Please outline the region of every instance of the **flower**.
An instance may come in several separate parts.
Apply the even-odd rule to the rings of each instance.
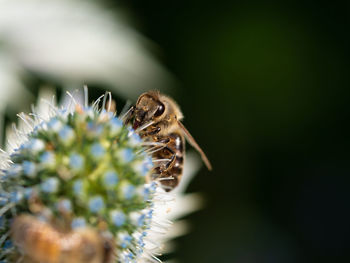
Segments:
[[[152,158],[146,152],[142,140],[115,115],[93,106],[87,106],[87,102],[80,104],[73,97],[70,102],[76,105],[72,108],[67,107],[60,109],[51,104],[51,115],[44,119],[36,115],[31,119],[26,115],[21,115],[22,120],[33,126],[22,139],[12,143],[12,150],[0,152],[0,205],[0,261],[13,257],[18,249],[15,242],[11,243],[10,234],[11,222],[17,215],[31,214],[39,220],[51,222],[54,216],[62,224],[74,231],[78,228],[94,228],[115,240],[115,261],[120,262],[147,262],[155,258],[154,253],[167,252],[160,246],[154,244],[162,244],[170,237],[163,234],[170,233],[169,210],[175,210],[174,199],[180,199],[180,205],[184,207],[191,202],[187,197],[185,204],[181,202],[181,186],[174,193],[166,193],[159,185],[157,181],[148,182],[147,179],[153,168]],[[35,200],[39,200],[40,207],[32,205]],[[90,132],[98,127],[99,132]]]

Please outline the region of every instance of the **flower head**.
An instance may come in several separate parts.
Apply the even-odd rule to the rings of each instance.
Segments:
[[[63,225],[66,230],[73,232],[84,228],[95,229],[104,236],[110,237],[114,243],[113,262],[144,262],[155,261],[154,253],[159,253],[162,246],[157,245],[166,241],[165,230],[170,227],[169,218],[169,210],[176,211],[175,216],[189,212],[188,204],[192,204],[189,197],[185,201],[179,196],[182,213],[177,212],[174,206],[175,193],[167,193],[158,186],[158,182],[149,180],[153,167],[152,157],[145,150],[143,141],[131,128],[124,125],[122,120],[111,113],[97,107],[98,101],[91,107],[79,104],[72,97],[71,102],[76,107],[59,109],[51,104],[50,118],[44,119],[34,114],[33,120],[26,115],[21,115],[21,119],[32,126],[23,138],[17,140],[9,152],[0,151],[0,261],[12,262],[13,258],[20,257],[22,249],[16,246],[16,240],[11,239],[11,223],[18,215],[29,214],[41,221]],[[24,256],[30,258],[30,253]]]
[[[89,107],[76,104],[73,111],[61,110],[54,108],[54,114],[47,120],[35,118],[30,121],[33,125],[32,129],[27,135],[25,140],[16,147],[6,160],[9,164],[2,168],[0,175],[0,237],[0,260],[7,260],[20,252],[20,248],[16,248],[16,240],[11,240],[10,235],[11,221],[21,214],[30,214],[38,219],[66,225],[65,228],[74,231],[78,228],[87,227],[96,229],[105,235],[111,236],[115,244],[115,253],[116,261],[122,262],[126,254],[129,261],[136,261],[141,255],[141,242],[134,237],[148,230],[151,226],[151,220],[146,217],[152,210],[152,195],[145,198],[136,189],[145,188],[147,184],[145,176],[151,172],[152,167],[149,163],[149,156],[145,154],[141,139],[134,134],[130,134],[130,128],[125,126],[121,120],[113,114],[95,106]],[[144,164],[141,169],[134,169],[136,164]],[[21,115],[29,123],[29,116]],[[31,254],[25,255],[30,258]]]

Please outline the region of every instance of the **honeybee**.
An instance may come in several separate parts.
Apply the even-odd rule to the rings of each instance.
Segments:
[[[151,152],[154,162],[158,162],[160,165],[153,169],[162,186],[166,191],[170,191],[178,185],[182,177],[185,149],[185,138],[200,154],[208,169],[210,170],[213,168],[205,154],[188,131],[181,122],[183,115],[179,107],[174,100],[167,96],[161,94],[157,91],[149,91],[140,95],[135,105],[130,108],[123,118],[126,124],[131,123],[133,129],[147,142],[154,142],[154,145],[149,152]]]
[[[32,216],[28,215],[21,215],[16,217],[11,227],[12,239],[14,243],[18,248],[22,256],[21,262],[30,263],[80,263],[108,263],[112,261],[113,257],[113,250],[112,241],[105,238],[96,231],[89,228],[83,228],[66,232],[62,232],[55,228],[49,223],[43,222]]]

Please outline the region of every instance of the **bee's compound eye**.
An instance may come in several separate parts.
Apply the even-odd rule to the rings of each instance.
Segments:
[[[154,115],[156,117],[157,117],[161,116],[164,112],[165,108],[164,104],[159,104],[157,109]]]

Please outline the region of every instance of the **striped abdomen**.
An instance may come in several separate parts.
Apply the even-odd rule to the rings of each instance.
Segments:
[[[155,169],[161,184],[166,191],[170,191],[178,185],[182,176],[185,147],[185,143],[183,135],[179,133],[174,132],[166,136],[157,137],[156,141],[162,142],[166,142],[166,147],[161,150],[154,153],[153,158],[157,160],[167,159],[169,161],[161,162],[159,166]]]

